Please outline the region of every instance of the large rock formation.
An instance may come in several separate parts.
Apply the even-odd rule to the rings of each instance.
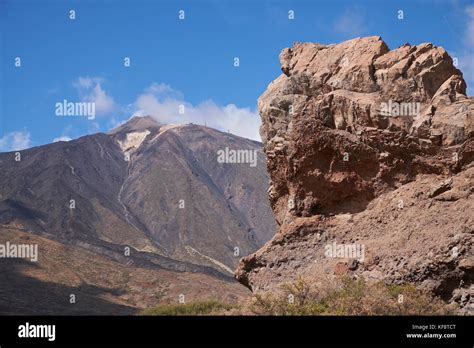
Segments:
[[[365,37],[327,46],[313,43],[296,43],[292,48],[284,49],[280,56],[283,74],[270,84],[258,103],[262,124],[261,130],[270,178],[269,198],[280,229],[275,237],[256,253],[242,259],[236,274],[239,281],[254,291],[272,289],[299,276],[319,277],[346,273],[391,283],[414,282],[449,300],[457,300],[468,310],[469,296],[473,297],[473,265],[472,246],[474,227],[474,169],[472,163],[474,156],[474,98],[466,96],[466,83],[446,51],[429,43],[413,46],[407,44],[391,51],[380,37]],[[348,257],[347,252],[334,255],[329,251],[342,250],[337,246],[362,248],[362,257]]]

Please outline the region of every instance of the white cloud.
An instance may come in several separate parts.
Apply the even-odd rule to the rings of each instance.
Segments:
[[[259,133],[260,119],[256,111],[249,108],[240,108],[234,104],[230,104],[223,106],[218,105],[213,100],[208,100],[196,105],[186,102],[180,92],[172,89],[170,86],[161,84],[154,83],[143,92],[137,99],[134,105],[136,110],[133,114],[138,116],[149,115],[153,116],[160,122],[165,124],[174,123],[192,123],[204,125],[224,131],[229,131],[234,134],[251,139],[261,141]]]
[[[153,82],[150,86],[145,89],[146,94],[147,93],[151,93],[157,95],[170,97],[181,98],[183,97],[182,93],[173,89],[170,85],[162,83],[159,83]]]
[[[52,142],[66,141],[66,142],[70,141],[76,137],[70,135],[73,131],[73,129],[72,125],[68,125],[62,131],[60,136],[54,138]]]
[[[121,119],[117,117],[113,116],[107,121],[106,128],[110,130],[110,129],[114,129],[120,126],[128,121],[128,120]],[[143,115],[135,115],[138,116],[145,116]],[[129,112],[128,110],[127,112]]]
[[[27,131],[14,131],[4,135],[4,136],[0,138],[0,151],[4,152],[13,151],[17,151],[25,149],[31,147],[31,134]]]
[[[73,85],[77,90],[82,101],[91,102],[95,102],[95,109],[97,114],[100,115],[107,114],[117,109],[117,106],[113,98],[102,88],[102,84],[104,81],[104,79],[96,77],[80,77],[74,81]]]
[[[340,34],[349,35],[352,37],[357,37],[363,35],[367,28],[366,23],[366,17],[360,9],[356,8],[352,8],[350,9],[346,9],[340,17],[336,19],[333,26],[334,30]]]
[[[74,87],[81,89],[90,89],[97,84],[101,84],[104,80],[103,78],[93,77],[80,77],[73,83]]]
[[[53,139],[53,143],[56,142],[63,141],[67,142],[73,139],[67,136],[59,136],[61,137],[57,137]]]

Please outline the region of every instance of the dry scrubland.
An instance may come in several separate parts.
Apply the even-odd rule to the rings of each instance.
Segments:
[[[164,304],[141,312],[142,315],[284,315],[347,315],[351,316],[364,315],[447,315],[454,314],[457,309],[457,305],[447,305],[442,301],[418,289],[413,284],[395,285],[388,285],[381,283],[369,283],[362,279],[357,280],[346,277],[342,277],[331,280],[323,284],[316,284],[300,279],[292,283],[283,285],[279,292],[269,292],[249,297],[239,303],[232,304],[215,301],[199,301],[182,304]]]

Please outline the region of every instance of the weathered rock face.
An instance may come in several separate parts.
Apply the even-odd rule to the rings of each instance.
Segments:
[[[346,272],[371,276],[391,282],[415,281],[448,298],[456,291],[468,288],[472,282],[473,270],[469,268],[472,252],[472,235],[474,228],[473,207],[474,177],[471,163],[474,157],[474,98],[466,97],[466,85],[460,72],[444,49],[428,43],[415,46],[405,45],[391,51],[380,37],[366,37],[326,46],[310,43],[297,43],[291,48],[283,50],[280,56],[283,74],[271,83],[258,102],[262,123],[261,132],[268,160],[267,166],[270,176],[269,196],[276,219],[280,226],[279,233],[257,253],[241,260],[236,276],[240,281],[254,290],[270,288],[304,274],[311,275]],[[358,241],[370,256],[364,262],[325,256],[325,245]],[[431,251],[434,258],[425,257]]]

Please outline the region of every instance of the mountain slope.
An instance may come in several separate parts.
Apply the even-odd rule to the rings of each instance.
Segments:
[[[271,238],[275,225],[266,195],[268,179],[264,166],[265,160],[260,143],[197,125],[161,125],[150,117],[135,117],[107,134],[94,134],[68,142],[60,142],[21,151],[21,160],[15,161],[17,152],[0,153],[0,230],[11,229],[34,233],[70,246],[75,250],[81,248],[120,261],[125,257],[135,264],[177,272],[190,272],[232,282],[232,272],[241,257],[255,251]],[[248,163],[218,163],[218,151],[226,148],[256,152],[258,157],[257,166],[252,166]]]
[[[0,288],[0,314],[5,315],[123,315],[138,314],[140,310],[164,303],[177,303],[181,297],[187,303],[192,301],[208,299],[230,303],[249,295],[247,290],[235,282],[204,274],[200,272],[170,271],[156,265],[134,261],[122,256],[114,258],[83,247],[63,243],[12,228],[0,227],[0,245],[8,242],[18,244],[37,244],[40,254],[37,262],[19,259],[1,259],[0,264],[0,271],[2,282]],[[75,303],[70,302],[71,293],[75,295]]]
[[[195,262],[222,269],[218,264],[225,264],[224,269],[233,269],[237,264],[240,255],[245,255],[255,250],[271,237],[274,225],[272,216],[267,204],[261,204],[266,194],[265,187],[268,180],[264,168],[265,159],[259,143],[197,125],[182,125],[178,126],[166,126],[150,130],[138,147],[123,151],[130,154],[130,161],[127,169],[128,175],[123,184],[121,199],[129,214],[131,220],[140,222],[147,235],[159,245],[166,254],[178,259],[187,260],[191,259]],[[217,163],[217,152],[226,148],[243,149],[258,152],[257,167],[252,167],[246,163]],[[126,128],[113,132],[113,137],[119,142],[132,133],[143,134],[144,130],[137,128],[135,124],[132,128]]]

